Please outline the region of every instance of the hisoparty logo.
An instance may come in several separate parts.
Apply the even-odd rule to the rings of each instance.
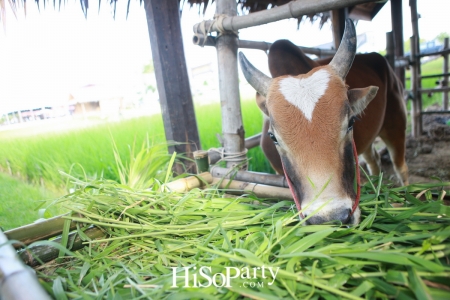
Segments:
[[[239,278],[240,285],[244,287],[264,287],[265,283],[269,286],[273,284],[280,268],[266,267],[264,265],[261,267],[255,267],[251,268],[245,267],[241,268],[233,267],[224,267],[225,271],[212,274],[212,268],[207,266],[202,266],[197,271],[197,267],[184,267],[180,269],[184,270],[179,272],[180,268],[172,267],[172,287],[180,287],[177,283],[177,279],[184,279],[184,285],[180,285],[185,288],[194,287],[209,287],[212,285],[216,287],[232,287],[232,281]],[[258,272],[260,272],[260,276],[258,276]]]

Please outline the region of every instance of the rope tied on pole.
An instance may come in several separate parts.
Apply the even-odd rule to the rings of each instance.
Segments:
[[[210,151],[218,153],[219,153],[221,158],[216,162],[216,164],[223,161],[226,162],[231,162],[235,163],[234,166],[240,165],[243,162],[247,160],[247,157],[246,157],[248,150],[247,148],[244,148],[244,150],[240,152],[225,152],[224,148],[212,148],[208,150]],[[244,167],[247,168],[247,164],[245,164]]]
[[[204,47],[208,38],[214,30],[211,29],[217,28],[217,37],[224,35],[234,35],[238,37],[238,30],[225,30],[223,23],[224,19],[230,17],[225,14],[215,14],[213,20],[205,20],[199,23],[196,28],[193,40],[194,44]],[[234,27],[231,25],[232,29]]]

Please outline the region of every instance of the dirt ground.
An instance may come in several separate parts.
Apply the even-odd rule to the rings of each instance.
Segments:
[[[406,145],[406,159],[409,169],[409,175],[410,183],[420,183],[436,181],[436,177],[444,181],[450,181],[450,125],[446,125],[450,118],[450,114],[444,115],[424,115],[423,120],[423,132],[426,133],[422,137],[415,139],[408,137]],[[391,164],[389,155],[385,149],[380,151],[383,171],[386,177],[393,182],[397,181]],[[382,143],[380,139],[379,143]]]

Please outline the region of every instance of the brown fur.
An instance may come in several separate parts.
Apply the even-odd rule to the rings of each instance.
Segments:
[[[373,141],[379,135],[388,147],[396,170],[404,184],[408,183],[405,155],[406,110],[402,97],[402,88],[393,71],[382,56],[376,53],[357,55],[345,81],[349,88],[365,88],[372,85],[379,87],[377,94],[357,120],[354,125],[353,137],[359,154],[363,154],[373,174],[379,172],[377,158],[372,148]],[[272,84],[272,88],[269,92],[267,104],[275,127],[277,118],[285,118],[296,121],[289,122],[290,126],[277,128],[286,143],[290,145],[289,151],[303,154],[298,156],[301,163],[307,168],[313,168],[318,171],[331,166],[339,165],[337,149],[342,149],[341,145],[324,145],[323,143],[338,136],[342,126],[336,123],[339,118],[335,115],[342,113],[341,109],[347,97],[343,94],[346,90],[338,80],[330,80],[328,92],[317,104],[313,117],[317,119],[311,126],[298,109],[291,109],[288,102],[282,98],[280,93],[276,91],[278,84]],[[288,41],[282,40],[274,43],[269,53],[269,69],[275,82],[279,81],[279,76],[305,74],[300,76],[307,77],[312,68],[322,65],[327,65],[331,59],[313,61],[307,57],[294,45]],[[264,123],[261,145],[275,170],[279,173],[283,173],[281,161],[273,143],[266,134],[269,125]],[[305,151],[319,154],[324,158],[322,162],[310,161]],[[331,143],[338,143],[337,139]]]

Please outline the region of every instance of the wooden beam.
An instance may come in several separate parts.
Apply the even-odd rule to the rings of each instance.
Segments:
[[[403,21],[402,6],[402,0],[390,0],[391,6],[391,16],[392,30],[394,37],[394,52],[396,57],[403,57],[404,55]],[[398,77],[402,83],[405,88],[405,69],[402,67],[399,68],[395,68],[395,72]]]
[[[182,40],[180,17],[179,0],[144,0],[154,66],[164,125],[165,133],[167,141],[173,141],[182,143],[168,148],[170,152],[185,153],[191,158],[193,151],[201,148],[188,76]],[[187,172],[195,173],[195,163],[188,161],[184,161]],[[176,169],[177,174],[184,173],[183,168],[179,165]]]
[[[335,49],[338,49],[340,43],[345,29],[345,21],[348,17],[348,8],[339,8],[341,9],[332,10],[331,13],[332,28],[333,34],[333,38],[335,46]]]

